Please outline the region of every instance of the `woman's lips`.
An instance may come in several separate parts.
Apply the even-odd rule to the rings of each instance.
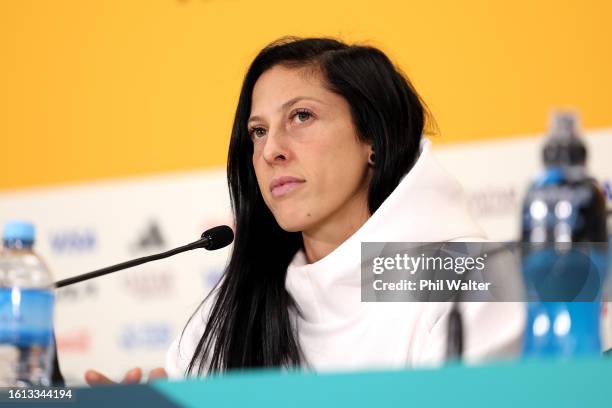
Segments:
[[[289,193],[291,191],[296,188],[304,182],[301,181],[291,181],[293,182],[288,182],[273,188],[271,191],[272,195],[274,198],[278,198]]]
[[[305,182],[302,180],[292,179],[294,180],[289,180],[283,181],[279,183],[273,183],[277,185],[271,188],[271,193],[274,198],[278,198],[283,196],[287,194]]]

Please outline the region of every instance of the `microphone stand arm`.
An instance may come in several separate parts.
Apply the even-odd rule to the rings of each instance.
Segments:
[[[192,243],[157,254],[142,257],[117,264],[83,274],[60,280],[55,283],[55,288],[59,288],[105,275],[110,273],[129,268],[153,261],[166,258],[182,252],[204,247],[208,244],[209,240],[208,238],[204,237]]]

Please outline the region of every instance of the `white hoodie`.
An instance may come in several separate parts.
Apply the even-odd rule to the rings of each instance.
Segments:
[[[360,242],[423,242],[484,240],[485,236],[469,214],[465,195],[459,183],[441,168],[433,156],[430,142],[423,138],[419,157],[415,165],[373,215],[354,234],[328,255],[315,263],[307,264],[305,254],[300,249],[287,269],[286,286],[302,313],[294,317],[300,344],[308,367],[317,371],[330,370],[335,371],[409,367],[442,363],[446,349],[446,326],[451,303],[371,303],[361,302]],[[462,303],[461,308],[465,331],[464,356],[468,362],[511,357],[519,351],[524,324],[524,305],[517,303]],[[212,301],[208,301],[186,327],[182,340],[175,339],[167,353],[166,370],[171,378],[183,377],[196,345],[203,332]]]

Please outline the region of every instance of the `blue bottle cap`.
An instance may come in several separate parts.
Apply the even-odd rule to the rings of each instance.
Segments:
[[[3,242],[10,242],[19,241],[23,243],[27,243],[31,244],[34,242],[35,234],[35,229],[34,225],[30,222],[24,221],[18,221],[14,220],[5,223],[3,229]]]

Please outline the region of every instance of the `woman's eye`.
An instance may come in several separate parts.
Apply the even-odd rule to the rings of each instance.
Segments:
[[[260,127],[256,127],[258,128],[252,128],[249,132],[251,138],[260,138],[264,136],[265,136],[265,129]]]
[[[307,121],[313,116],[312,113],[306,110],[301,110],[294,113],[293,118],[295,120],[299,123],[303,123]]]

